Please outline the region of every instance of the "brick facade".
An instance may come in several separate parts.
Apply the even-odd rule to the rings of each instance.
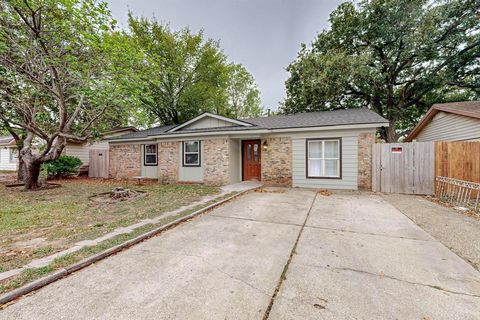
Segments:
[[[375,142],[375,133],[361,133],[358,137],[358,188],[363,189],[371,190],[372,186],[372,147]]]
[[[141,175],[141,145],[137,144],[126,144],[124,145],[111,145],[109,151],[109,177],[119,179],[137,176]]]
[[[229,142],[225,137],[224,139],[211,139],[202,141],[203,154],[202,165],[204,168],[204,183],[210,185],[222,185],[230,183],[230,172],[229,167],[230,163]]]
[[[158,166],[159,182],[165,184],[169,184],[178,182],[179,158],[179,142],[160,142],[158,146],[159,153],[158,154]]]
[[[268,146],[266,150],[262,148],[261,159],[261,178],[263,183],[268,185],[291,186],[292,184],[292,141],[290,137],[280,137],[278,138],[270,138],[262,139],[261,144],[263,145],[266,140]]]

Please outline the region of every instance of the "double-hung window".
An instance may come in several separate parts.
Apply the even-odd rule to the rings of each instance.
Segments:
[[[311,139],[307,140],[307,178],[341,178],[341,139],[337,138],[333,139]]]
[[[200,141],[196,140],[197,141],[184,141],[183,144],[183,166],[186,167],[200,167],[201,163],[201,156]]]
[[[144,150],[144,165],[147,166],[156,166],[158,162],[157,144],[148,144],[150,145],[145,145]]]

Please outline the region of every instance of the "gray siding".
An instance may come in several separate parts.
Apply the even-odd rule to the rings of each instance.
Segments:
[[[375,132],[375,130],[338,130],[336,131],[330,131],[316,132],[297,134],[292,134],[292,160],[293,178],[292,183],[294,187],[326,188],[333,189],[339,189],[358,190],[358,135],[362,132]],[[342,138],[342,179],[314,179],[306,177],[306,140],[312,138]]]
[[[230,177],[230,183],[233,183],[240,182],[242,177],[241,174],[241,141],[238,139],[229,139],[229,155]]]
[[[11,150],[15,150],[17,148],[15,147],[0,147],[0,170],[9,170],[13,171],[17,170],[17,162],[10,162],[10,156]]]
[[[90,150],[108,150],[109,146],[108,141],[101,140],[90,145],[89,143],[79,144],[68,143],[64,149],[62,154],[78,157],[82,161],[82,165],[89,165],[89,160],[90,156],[89,155]]]
[[[89,153],[90,149],[88,145],[86,144],[67,144],[63,152],[65,155],[78,157],[82,162],[82,165],[89,165]]]
[[[157,163],[157,166],[148,166],[144,165],[144,158],[145,144],[141,145],[141,175],[142,177],[153,178],[158,178],[158,165]],[[157,157],[158,157],[160,150],[157,150]],[[158,149],[158,145],[157,143],[157,147]],[[158,158],[157,158],[157,162],[158,162]]]
[[[179,182],[203,182],[204,178],[204,172],[203,165],[204,155],[203,151],[204,147],[203,145],[203,141],[201,141],[200,154],[200,167],[183,167],[183,155],[182,142],[178,142],[179,144]],[[198,140],[193,138],[190,140]]]
[[[459,115],[442,112],[438,112],[432,119],[420,132],[415,139],[420,142],[431,141],[449,141],[472,140],[480,140],[480,119],[477,119]]]
[[[185,127],[180,129],[181,132],[181,130],[200,129],[210,128],[227,127],[235,125],[233,123],[214,118],[210,117],[205,117],[188,125]]]

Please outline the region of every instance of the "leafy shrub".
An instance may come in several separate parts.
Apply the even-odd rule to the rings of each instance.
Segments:
[[[48,178],[56,178],[65,177],[76,174],[83,162],[77,157],[63,155],[58,158],[54,160],[47,162],[43,164],[43,168],[47,173]]]

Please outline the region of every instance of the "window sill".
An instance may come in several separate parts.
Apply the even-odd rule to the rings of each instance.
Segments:
[[[310,176],[305,177],[308,179],[328,179],[337,180],[341,180],[342,178],[341,176],[337,177],[329,176],[324,176],[320,177],[319,175],[319,177],[313,176],[314,177]]]

